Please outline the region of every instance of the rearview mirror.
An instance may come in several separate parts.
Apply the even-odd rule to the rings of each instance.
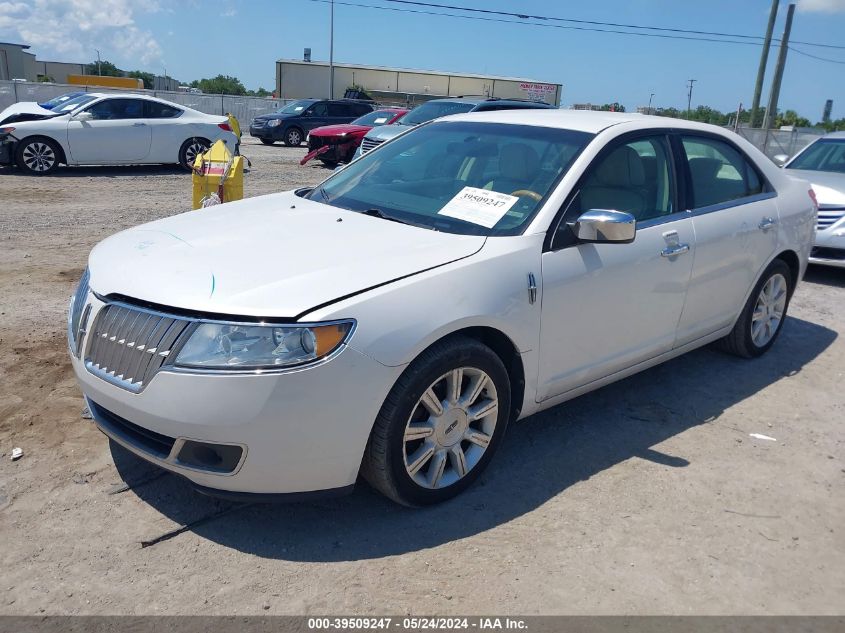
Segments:
[[[87,121],[93,119],[93,114],[87,111],[83,111],[73,115],[73,119],[79,121]]]
[[[604,210],[594,209],[583,213],[575,222],[568,224],[579,242],[596,243],[630,243],[634,241],[636,230],[636,219],[629,213],[611,210]]]
[[[785,154],[779,154],[774,156],[772,160],[777,166],[781,167],[789,160],[789,156]]]

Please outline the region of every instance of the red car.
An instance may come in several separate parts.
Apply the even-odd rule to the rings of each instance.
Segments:
[[[402,108],[383,108],[367,114],[347,124],[332,125],[316,128],[309,133],[308,140],[308,153],[299,163],[303,165],[313,158],[317,158],[325,164],[333,166],[340,162],[348,162],[361,142],[365,134],[375,126],[392,124],[410,110]]]

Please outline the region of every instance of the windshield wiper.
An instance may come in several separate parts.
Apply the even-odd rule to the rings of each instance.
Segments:
[[[319,191],[326,203],[327,204],[329,204],[331,200],[329,196],[325,190],[323,186],[319,186]]]
[[[369,216],[408,225],[431,230],[437,230],[436,228],[428,225],[403,219],[387,214],[379,208],[370,208],[362,211],[362,213]]]

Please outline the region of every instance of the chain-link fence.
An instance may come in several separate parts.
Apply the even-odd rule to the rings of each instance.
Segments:
[[[737,132],[770,158],[779,155],[786,155],[791,157],[824,134],[824,131],[812,132],[793,130],[770,130],[746,128],[739,128]]]
[[[62,94],[70,92],[131,92],[144,94],[156,97],[209,114],[220,115],[231,113],[237,118],[244,130],[254,117],[277,110],[285,104],[288,100],[243,96],[196,94],[183,92],[115,89],[91,86],[89,87],[73,85],[10,81],[2,80],[0,84],[0,111],[17,102],[44,102]]]

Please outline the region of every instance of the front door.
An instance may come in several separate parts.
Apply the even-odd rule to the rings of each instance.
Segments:
[[[151,130],[144,118],[144,101],[140,99],[124,98],[109,98],[97,102],[83,111],[92,114],[92,118],[85,120],[70,119],[68,123],[68,143],[73,162],[80,164],[104,164],[139,161],[143,161],[149,153],[151,144]]]
[[[618,142],[600,155],[583,177],[548,250],[542,257],[542,307],[537,401],[557,396],[622,370],[672,349],[691,273],[695,244],[691,215],[677,210],[673,161],[668,141],[662,134]],[[632,243],[577,243],[565,223],[592,209],[626,211],[637,219],[636,237]]]

